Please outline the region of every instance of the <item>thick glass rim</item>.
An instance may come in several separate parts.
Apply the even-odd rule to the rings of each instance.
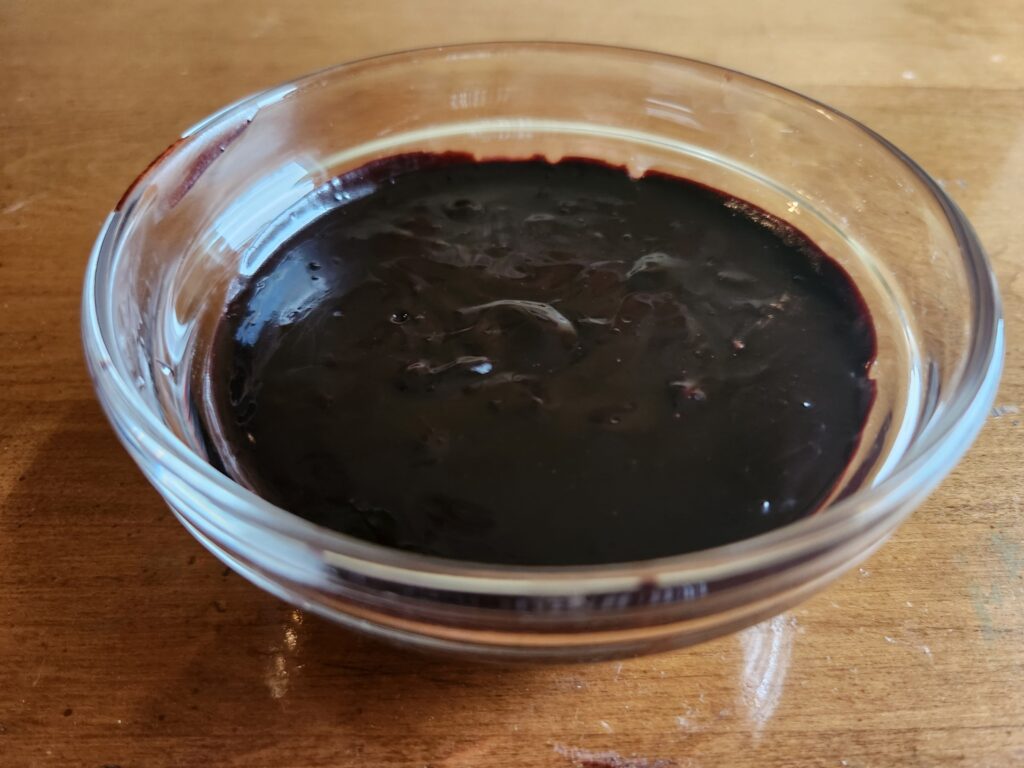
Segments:
[[[82,310],[82,331],[87,363],[109,417],[123,436],[128,429],[138,449],[187,484],[224,504],[222,510],[256,526],[299,541],[317,550],[336,567],[421,587],[503,594],[592,592],[634,588],[640,580],[655,579],[662,586],[713,581],[755,571],[811,553],[872,526],[934,488],[966,450],[984,422],[997,387],[1002,366],[1004,340],[1000,298],[988,260],[968,220],[934,180],[907,155],[867,126],[827,105],[769,81],[698,60],[639,49],[582,43],[516,41],[476,43],[414,49],[361,59],[328,67],[237,101],[193,125],[134,180],[104,224],[92,251],[85,275]],[[974,304],[968,354],[957,386],[935,418],[921,425],[907,450],[887,477],[804,519],[760,535],[715,548],[652,560],[584,566],[513,566],[476,563],[410,553],[367,542],[314,524],[266,501],[218,471],[170,431],[113,363],[106,316],[113,302],[108,287],[96,281],[118,258],[121,237],[132,217],[141,181],[158,171],[164,160],[186,144],[234,123],[239,116],[286,97],[325,76],[338,77],[367,66],[410,63],[423,56],[512,55],[541,50],[562,55],[596,55],[660,61],[686,69],[729,74],[735,84],[775,94],[814,107],[828,117],[848,123],[916,176],[940,207],[957,242]]]

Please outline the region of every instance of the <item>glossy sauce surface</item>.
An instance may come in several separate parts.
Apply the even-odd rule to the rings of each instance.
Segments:
[[[655,174],[632,180],[624,170],[584,160],[478,161],[459,155],[407,155],[376,162],[334,182],[343,203],[288,240],[234,296],[218,332],[208,371],[214,411],[206,426],[231,473],[270,500],[303,517],[361,538],[401,549],[478,562],[550,565],[620,562],[673,555],[748,538],[810,514],[827,498],[855,450],[875,389],[866,372],[875,354],[875,334],[860,295],[844,271],[798,232],[749,205],[691,182]]]

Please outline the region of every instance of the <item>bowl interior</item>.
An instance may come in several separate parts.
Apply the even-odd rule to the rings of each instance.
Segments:
[[[965,415],[998,364],[998,303],[983,256],[965,222],[927,176],[886,142],[841,114],[782,88],[710,65],[650,53],[588,46],[513,43],[417,51],[335,67],[239,102],[187,131],[124,195],[94,263],[94,308],[108,366],[122,392],[132,425],[145,421],[147,439],[216,486],[233,509],[268,516],[269,524],[315,535],[201,464],[207,448],[196,414],[207,406],[202,367],[215,324],[232,290],[295,230],[362,190],[337,178],[373,160],[404,152],[469,152],[480,158],[585,157],[623,166],[636,176],[652,169],[692,179],[739,198],[799,229],[846,269],[858,285],[874,320],[880,348],[872,373],[878,392],[858,451],[819,519],[874,515],[887,493],[903,506],[927,492],[966,446],[977,424],[960,430],[956,447],[924,476],[911,465],[928,458]],[[760,551],[785,539],[822,530],[824,523],[805,520],[726,554]],[[339,550],[379,556],[341,534],[315,533]]]

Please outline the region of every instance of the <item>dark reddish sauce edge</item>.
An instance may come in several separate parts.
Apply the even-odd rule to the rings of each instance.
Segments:
[[[142,172],[137,176],[125,190],[120,198],[114,208],[114,213],[119,213],[122,209],[133,191],[137,188],[140,183],[150,172],[154,168],[180,146],[185,139],[179,138],[162,151],[159,155],[152,159]]]
[[[228,127],[216,143],[203,150],[193,161],[182,180],[168,198],[169,209],[175,208],[206,171],[249,126],[252,122],[252,117],[248,117],[236,125]],[[114,208],[114,213],[119,213],[132,193],[152,170],[181,146],[190,137],[180,137],[155,157],[124,191]]]

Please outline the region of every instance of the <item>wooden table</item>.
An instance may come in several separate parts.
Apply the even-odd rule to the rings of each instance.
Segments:
[[[0,766],[309,766],[678,768],[704,766],[1024,766],[1024,413],[1024,352],[1024,4],[879,0],[704,3],[599,0],[242,2],[190,0],[92,3],[0,0]],[[427,659],[354,636],[279,602],[225,570],[179,527],[116,441],[93,397],[79,348],[79,288],[93,237],[123,188],[183,127],[244,94],[330,63],[383,51],[447,42],[499,38],[597,41],[680,53],[745,70],[811,94],[861,119],[900,145],[941,181],[973,220],[995,263],[1006,304],[1009,356],[998,406],[968,458],[878,555],[810,602],[769,622],[692,650],[604,665],[508,669]]]

